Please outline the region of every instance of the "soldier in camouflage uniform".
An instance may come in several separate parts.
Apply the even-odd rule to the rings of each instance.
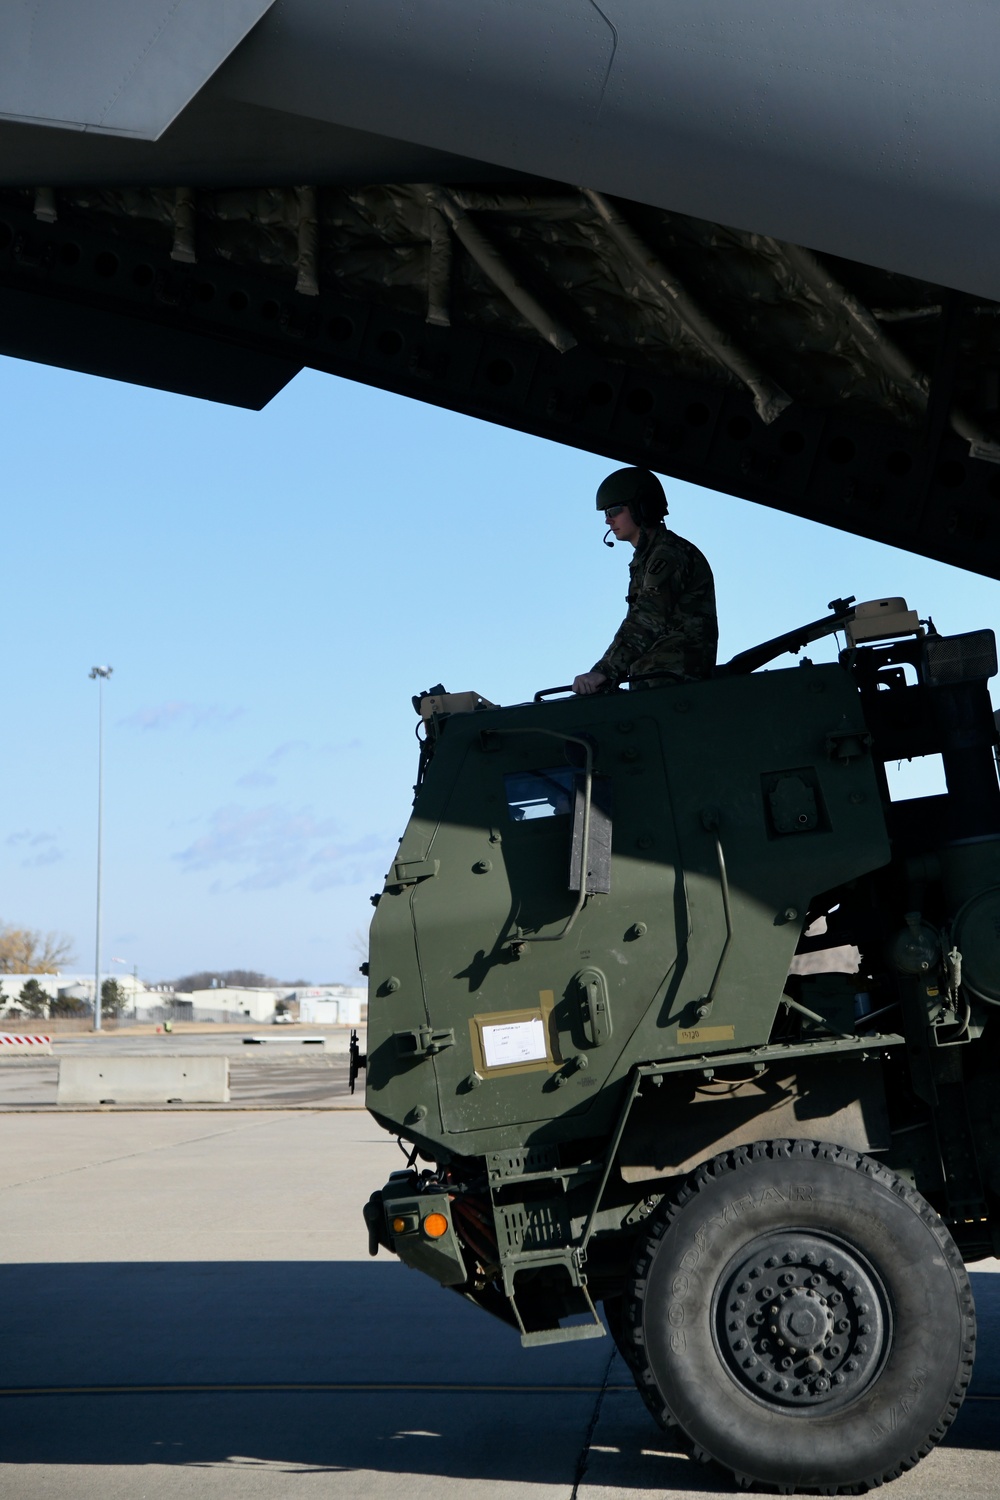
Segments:
[[[573,686],[577,693],[594,693],[606,684],[655,672],[666,674],[659,681],[689,681],[707,677],[715,665],[718,635],[713,575],[705,558],[693,544],[665,528],[663,521],[668,506],[659,481],[651,472],[627,467],[608,476],[597,491],[597,504],[617,539],[631,543],[636,552],[631,562],[627,615],[606,652],[590,671],[576,677]]]

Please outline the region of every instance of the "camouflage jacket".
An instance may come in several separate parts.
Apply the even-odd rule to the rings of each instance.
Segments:
[[[627,597],[628,611],[609,648],[593,668],[615,681],[649,672],[669,671],[688,681],[706,677],[716,663],[718,631],[713,577],[709,565],[699,549],[661,524],[643,533],[630,566],[630,587]]]

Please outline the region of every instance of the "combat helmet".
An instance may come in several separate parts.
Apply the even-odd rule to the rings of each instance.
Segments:
[[[669,511],[662,485],[656,476],[647,469],[628,467],[613,472],[604,479],[597,490],[596,505],[598,510],[603,511],[617,505],[627,506],[637,525],[644,528],[655,526]]]

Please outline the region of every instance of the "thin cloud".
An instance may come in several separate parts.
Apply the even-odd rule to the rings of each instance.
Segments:
[[[275,768],[291,754],[301,750],[308,750],[307,742],[303,740],[290,740],[279,745],[263,759],[262,765],[247,772],[236,781],[236,786],[243,789],[259,789],[272,787],[278,784],[278,777],[270,768]]]
[[[238,778],[235,784],[240,789],[258,789],[272,787],[278,784],[279,772],[283,762],[292,758],[301,757],[308,758],[317,756],[326,759],[344,752],[361,748],[361,741],[357,739],[338,745],[329,744],[314,746],[302,739],[284,741],[268,754],[259,765]]]
[[[263,890],[298,881],[317,891],[333,885],[354,883],[372,870],[373,856],[386,848],[386,838],[372,834],[356,840],[347,839],[336,819],[318,817],[311,808],[292,809],[278,804],[253,809],[232,803],[210,814],[207,831],[173,857],[190,872],[219,872],[211,889]],[[225,881],[223,870],[236,878]]]
[[[56,847],[47,847],[30,857],[26,858],[21,861],[22,868],[38,868],[50,865],[60,861],[65,857],[63,851]]]
[[[238,787],[247,789],[268,788],[277,784],[277,778],[269,773],[259,770],[254,770],[239,778],[236,783]]]
[[[301,750],[308,750],[308,743],[303,740],[291,740],[283,743],[277,747],[265,758],[265,765],[275,765],[292,753]]]
[[[222,727],[233,722],[245,713],[245,709],[241,707],[228,708],[220,704],[201,705],[179,700],[172,700],[163,704],[142,708],[118,721],[121,726],[136,728],[144,731],[183,728],[191,730],[209,727]]]
[[[5,841],[7,846],[19,852],[24,856],[20,861],[21,868],[39,868],[58,862],[65,857],[64,851],[59,848],[56,835],[46,832],[34,832],[26,828],[10,834]]]

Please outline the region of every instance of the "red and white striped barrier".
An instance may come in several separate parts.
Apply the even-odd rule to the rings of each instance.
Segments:
[[[44,1035],[30,1035],[6,1033],[0,1032],[0,1049],[11,1049],[18,1052],[32,1051],[38,1054],[51,1051],[51,1037]]]

